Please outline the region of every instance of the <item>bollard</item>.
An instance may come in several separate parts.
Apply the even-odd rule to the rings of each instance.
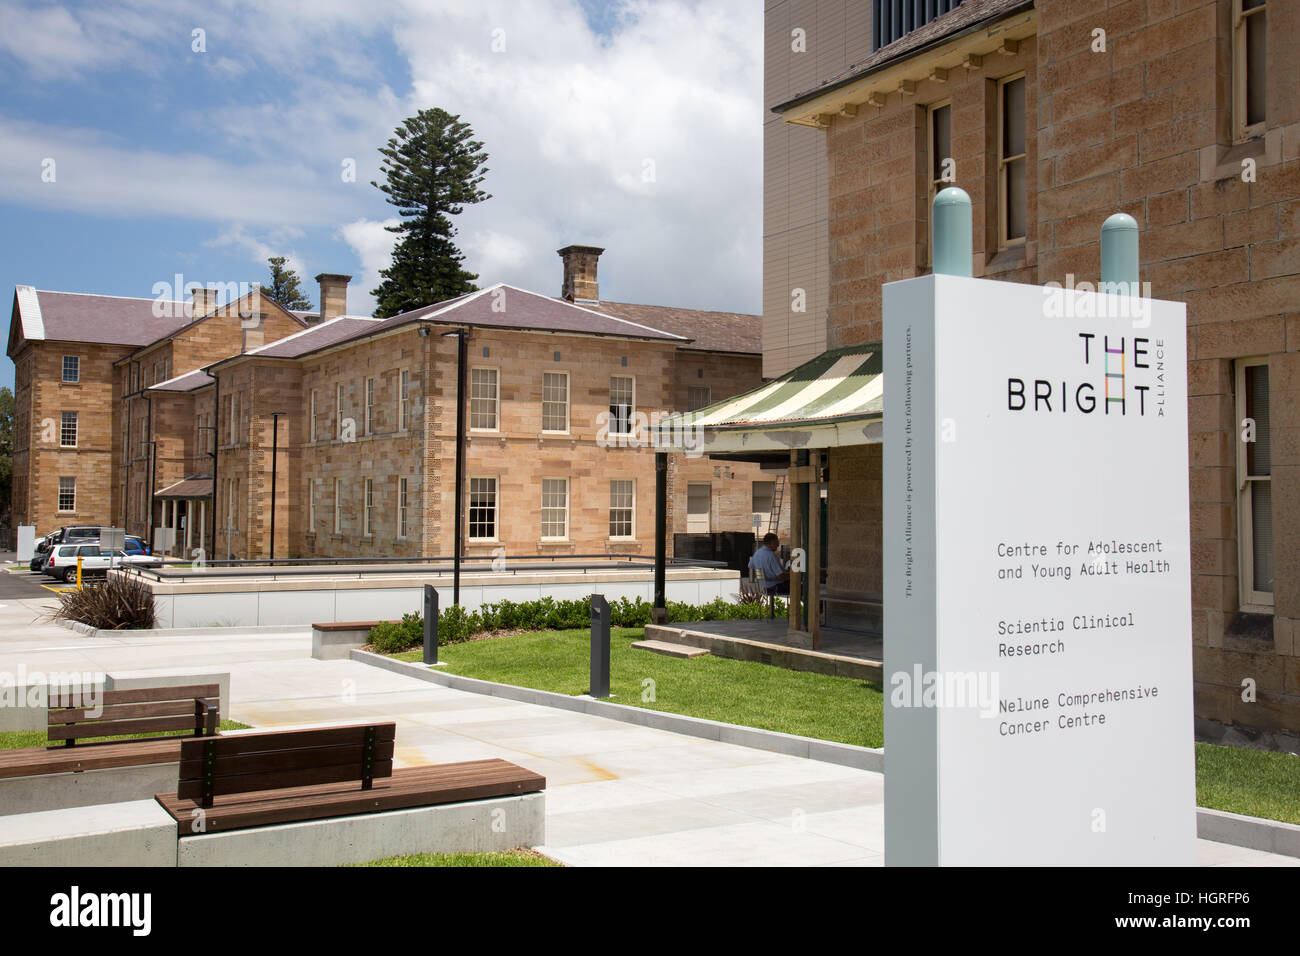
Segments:
[[[935,197],[932,208],[933,224],[933,273],[969,277],[973,276],[973,227],[971,199],[965,191],[955,186],[950,186],[940,191]]]
[[[1106,220],[1101,229],[1101,292],[1135,296],[1139,294],[1139,237],[1137,221],[1129,214],[1115,213]]]
[[[423,649],[423,663],[429,665],[438,664],[438,617],[439,613],[438,594],[434,586],[427,583],[424,587]]]
[[[590,681],[589,696],[597,698],[606,698],[610,696],[610,611],[606,599],[601,594],[593,594],[590,599],[591,614],[590,661]]]

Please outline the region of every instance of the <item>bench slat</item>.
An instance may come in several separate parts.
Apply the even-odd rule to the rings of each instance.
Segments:
[[[224,735],[215,739],[216,755],[221,756],[262,752],[296,750],[306,747],[321,747],[354,744],[359,745],[363,742],[365,730],[369,727],[376,727],[376,742],[395,741],[396,727],[394,722],[374,724],[363,724],[292,731]],[[192,738],[183,744],[182,760],[202,759],[208,738]]]
[[[354,769],[359,768],[363,754],[362,744],[349,744],[342,746],[252,753],[222,756],[218,771],[221,776],[257,773],[279,770],[293,770],[322,765],[351,765]],[[180,761],[179,778],[182,786],[188,781],[202,779],[204,759],[185,758]],[[391,760],[394,754],[395,741],[376,742],[374,756],[375,760]]]
[[[0,779],[48,774],[78,772],[171,762],[179,760],[181,737],[165,737],[111,743],[79,745],[70,748],[60,747],[52,749],[41,747],[0,751]]]
[[[97,709],[88,707],[72,708],[50,709],[48,721],[49,725],[132,718],[153,717],[189,716],[192,724],[194,709],[194,697],[186,700],[102,706],[97,717],[93,714]],[[205,704],[219,705],[219,698],[202,698]]]
[[[98,695],[97,702],[105,706],[119,704],[193,699],[198,698],[220,698],[220,687],[216,684],[206,684],[172,687],[158,687],[105,691]],[[84,696],[75,694],[52,694],[49,699],[49,708],[76,707],[84,706],[86,701]]]
[[[221,799],[213,807],[201,810],[197,801],[172,794],[157,794],[157,802],[178,822],[181,837],[204,832],[222,832],[256,826],[302,821],[537,792],[545,788],[545,777],[503,760],[487,760],[399,769],[391,777],[375,781],[373,790],[363,791],[337,784],[245,794]]]
[[[361,777],[359,756],[356,761],[330,766],[319,766],[232,775],[219,771],[213,782],[213,795],[218,796],[346,782],[353,782],[353,789],[360,793],[359,782]],[[202,779],[179,780],[177,794],[180,798],[199,798],[203,791]],[[389,777],[392,773],[392,757],[383,760],[375,759],[373,766],[373,778]]]
[[[52,740],[61,740],[101,736],[119,736],[132,734],[186,730],[193,732],[195,725],[195,719],[192,711],[189,716],[151,719],[104,721],[100,722],[83,722],[71,725],[50,725],[47,730],[47,737]]]

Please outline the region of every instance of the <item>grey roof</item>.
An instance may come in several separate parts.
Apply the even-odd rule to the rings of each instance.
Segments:
[[[159,299],[123,297],[37,290],[30,286],[18,286],[15,291],[14,322],[20,323],[23,335],[27,340],[51,340],[134,346],[147,345],[176,331],[191,321],[190,303]]]
[[[453,325],[622,337],[685,344],[687,337],[567,302],[499,283],[476,292],[384,319],[342,316],[248,352],[247,357],[281,358],[292,359],[406,325],[425,321]]]
[[[196,369],[183,374],[153,385],[146,389],[152,391],[187,392],[212,385],[215,381],[208,373],[201,369]]]
[[[712,351],[762,355],[762,317],[758,315],[602,301],[593,308],[691,339],[685,348]]]

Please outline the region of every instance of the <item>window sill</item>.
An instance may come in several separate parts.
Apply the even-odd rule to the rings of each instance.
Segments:
[[[1280,164],[1283,160],[1285,127],[1264,130],[1263,134],[1247,138],[1229,145],[1213,144],[1200,149],[1199,181],[1203,183],[1240,178],[1243,172],[1243,160],[1253,159],[1256,169]]]

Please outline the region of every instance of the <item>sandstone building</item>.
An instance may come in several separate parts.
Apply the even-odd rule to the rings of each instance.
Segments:
[[[471,555],[653,553],[654,458],[644,427],[661,414],[693,408],[760,383],[759,317],[601,301],[595,247],[563,248],[562,299],[502,285],[384,320],[346,314],[348,276],[320,274],[320,312],[292,312],[253,292],[218,303],[212,290],[198,289],[190,303],[75,295],[18,287],[8,349],[18,368],[14,514],[42,534],[68,523],[116,525],[147,536],[160,527],[174,529],[174,553],[222,558],[435,556],[453,553],[458,333],[466,338],[465,553]],[[778,478],[756,467],[678,454],[670,467],[670,532],[695,533],[780,528]]]
[[[1279,0],[893,0],[768,0],[766,5],[764,374],[779,375],[807,360],[811,340],[831,350],[880,342],[882,284],[930,270],[930,202],[950,182],[967,191],[974,205],[975,276],[1030,283],[1098,279],[1098,227],[1114,211],[1131,214],[1141,229],[1141,276],[1155,297],[1184,301],[1188,314],[1190,469],[1196,710],[1203,729],[1230,724],[1300,735],[1300,339],[1300,5]],[[881,595],[879,445],[823,449],[829,476],[828,589],[866,600]],[[826,291],[809,293],[805,310],[792,308],[796,288]],[[1247,418],[1256,425],[1255,442],[1240,441]],[[1245,678],[1257,686],[1257,700],[1242,700]]]

